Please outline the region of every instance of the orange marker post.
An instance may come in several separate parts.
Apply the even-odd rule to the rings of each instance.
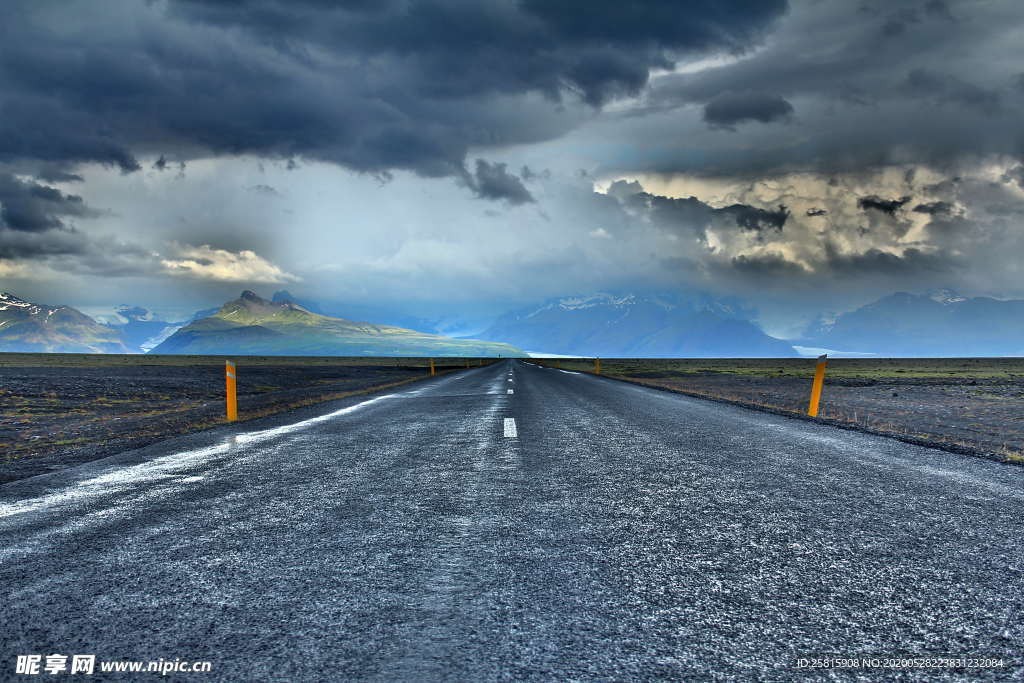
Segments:
[[[595,374],[601,375],[601,359],[599,358],[595,358]]]
[[[436,375],[435,364],[434,359],[430,359],[430,373],[431,377]]]
[[[237,405],[236,382],[236,367],[234,362],[230,361],[225,361],[226,397],[226,417],[227,421],[232,422],[237,420]]]
[[[812,388],[808,409],[808,415],[814,417],[818,416],[819,408],[819,404],[821,396],[827,360],[827,353],[818,357]]]

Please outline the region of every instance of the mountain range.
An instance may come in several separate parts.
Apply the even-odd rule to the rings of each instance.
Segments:
[[[819,348],[861,352],[884,357],[913,356],[922,357],[1007,356],[1024,356],[1024,300],[1002,300],[986,297],[964,297],[949,289],[941,289],[918,295],[904,292],[897,292],[850,312],[841,314],[831,321],[819,320],[806,332],[800,344]]]
[[[481,334],[485,338],[505,341],[530,351],[564,355],[615,357],[791,357],[799,355],[789,343],[766,335],[750,318],[754,314],[737,301],[697,293],[691,296],[618,294],[601,293],[592,295],[551,299],[538,306],[507,313]]]
[[[247,290],[238,299],[228,302],[213,315],[196,320],[181,328],[153,349],[151,353],[188,354],[306,355],[372,356],[509,357],[526,356],[523,352],[509,344],[477,340],[455,339],[392,326],[360,322],[318,314],[292,301],[269,301]]]
[[[117,353],[128,353],[129,349],[117,331],[99,323],[92,318],[69,306],[50,306],[28,302],[12,294],[4,292],[0,296],[0,351],[11,352]]]
[[[70,307],[33,303],[8,293],[0,294],[0,352],[137,353],[151,351],[162,353],[490,356],[524,355],[521,349],[542,354],[619,357],[784,357],[797,355],[792,343],[805,352],[881,356],[1024,356],[1024,301],[962,296],[951,290],[937,290],[922,294],[897,292],[849,312],[815,321],[798,340],[780,340],[765,334],[755,322],[755,312],[737,300],[701,294],[596,294],[557,298],[503,315],[477,336],[488,341],[444,336],[391,324],[365,323],[322,313],[332,308],[277,291],[270,302],[249,291],[219,308],[198,311],[189,321],[167,322],[138,306],[122,306],[100,322]]]

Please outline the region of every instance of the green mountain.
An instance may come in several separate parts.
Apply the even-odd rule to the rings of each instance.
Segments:
[[[180,329],[153,349],[151,353],[184,354],[309,355],[371,356],[523,357],[527,354],[508,344],[474,340],[454,339],[391,326],[354,321],[317,314],[291,301],[272,302],[261,298],[251,291],[244,291],[240,298],[227,303],[213,315],[194,321]]]
[[[128,353],[129,349],[124,344],[119,333],[73,308],[65,306],[53,307],[29,302],[8,293],[1,293],[0,298],[0,351],[7,352],[120,353]]]

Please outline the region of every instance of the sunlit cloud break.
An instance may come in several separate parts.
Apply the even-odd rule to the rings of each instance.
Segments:
[[[176,246],[178,251],[177,258],[160,259],[167,273],[177,276],[225,282],[276,283],[299,282],[302,278],[287,272],[250,250],[243,250],[236,253],[222,249],[215,249],[208,245],[194,246]]]

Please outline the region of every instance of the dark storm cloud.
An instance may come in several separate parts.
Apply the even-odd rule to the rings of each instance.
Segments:
[[[900,255],[874,248],[861,253],[849,254],[842,253],[831,244],[826,244],[825,248],[829,272],[842,276],[860,276],[881,275],[905,278],[924,273],[946,273],[957,264],[957,259],[952,255],[944,251],[927,252],[918,248],[907,248]]]
[[[665,197],[644,192],[629,198],[627,202],[628,206],[646,208],[649,217],[656,225],[675,231],[682,229],[688,229],[700,233],[709,225],[714,215],[714,209],[707,204],[695,197],[677,198]]]
[[[86,206],[81,197],[63,193],[58,189],[29,180],[21,180],[11,174],[0,172],[0,226],[14,231],[39,232],[66,227],[64,220],[68,217],[83,217],[95,215],[95,211]]]
[[[894,217],[897,210],[910,201],[912,197],[906,196],[896,199],[884,199],[874,195],[858,198],[858,207],[864,210],[876,210]]]
[[[615,180],[609,187],[607,191],[607,195],[621,199],[627,199],[632,196],[644,192],[642,185],[637,181]]]
[[[782,205],[773,210],[737,203],[721,208],[714,208],[696,197],[676,198],[652,194],[644,191],[639,182],[618,180],[612,183],[607,190],[607,196],[615,198],[634,211],[645,213],[653,222],[663,227],[675,230],[684,227],[700,232],[716,219],[721,219],[746,231],[759,232],[770,230],[781,232],[790,214],[789,209]]]
[[[929,15],[950,21],[956,21],[949,6],[945,0],[929,0],[925,6],[925,10]]]
[[[951,102],[969,107],[973,107],[990,114],[995,112],[1001,104],[1001,96],[999,90],[992,88],[984,88],[949,75],[922,68],[911,70],[907,77],[906,82],[909,91],[915,95],[937,102]]]
[[[544,169],[541,171],[535,171],[528,166],[524,165],[520,171],[520,175],[523,180],[527,182],[535,180],[550,180],[551,176],[551,172],[550,169]]]
[[[1024,61],[1024,45],[1016,35],[1024,16],[1019,2],[963,3],[927,4],[917,0],[895,0],[891,2],[809,3],[798,5],[773,35],[770,43],[750,58],[666,76],[655,81],[642,109],[631,112],[633,138],[658,150],[646,157],[634,152],[617,165],[614,158],[605,164],[617,170],[751,177],[789,171],[846,173],[895,164],[919,164],[944,168],[989,155],[1024,155],[1018,112],[1024,105],[1024,88],[1019,87],[1020,64]],[[738,126],[735,143],[696,134],[669,136],[684,110],[696,114],[732,93],[767,92],[790,103],[799,114],[799,126]],[[887,35],[886,22],[900,26],[900,35]]]
[[[759,231],[771,229],[777,231],[781,231],[790,215],[788,208],[780,204],[776,210],[767,210],[743,204],[734,204],[715,211],[733,218],[738,226],[746,230]]]
[[[475,174],[470,179],[471,186],[478,197],[493,200],[502,200],[514,205],[535,202],[534,198],[524,185],[521,179],[508,172],[506,163],[490,163],[482,159],[476,159]]]
[[[51,165],[45,165],[35,174],[38,179],[52,183],[84,182],[83,176],[65,170]]]
[[[152,268],[154,256],[149,250],[126,242],[105,237],[94,238],[76,229],[67,219],[95,217],[100,214],[76,195],[63,193],[59,189],[30,180],[24,180],[10,173],[0,172],[0,261],[48,263],[63,273],[84,273],[103,276],[141,274]],[[60,170],[51,169],[39,175],[62,178]]]
[[[757,43],[768,26],[786,11],[785,0],[701,1],[682,10],[668,2],[554,2],[428,0],[421,2],[330,2],[267,0],[149,3],[38,3],[25,0],[5,3],[0,11],[0,81],[4,95],[0,131],[0,161],[100,162],[130,172],[140,168],[136,157],[169,148],[179,155],[248,154],[285,159],[308,157],[379,175],[403,168],[425,176],[461,176],[469,147],[533,142],[554,138],[578,124],[583,113],[557,107],[580,102],[596,107],[646,86],[651,68],[668,68],[679,55],[725,51],[739,54]]]
[[[51,231],[40,233],[33,233],[0,228],[0,260],[14,260],[37,259],[55,256],[78,255],[85,253],[88,249],[88,241],[79,233],[64,231]]]
[[[944,201],[936,201],[934,202],[917,204],[913,209],[914,212],[930,215],[947,215],[952,212],[953,205]]]
[[[41,232],[31,232],[0,228],[0,261],[11,261],[21,263],[30,263],[35,267],[40,264],[45,264],[63,274],[73,273],[109,277],[150,274],[159,268],[152,252],[137,245],[109,238],[94,238],[74,229],[49,230]]]
[[[892,12],[885,21],[882,27],[882,32],[887,36],[893,37],[903,35],[907,30],[909,25],[918,24],[921,20],[916,8],[900,8]]]
[[[778,95],[754,92],[734,93],[730,92],[719,95],[705,105],[703,115],[704,120],[713,127],[732,129],[739,124],[754,121],[765,123],[787,119],[792,116],[794,110],[791,104]]]

